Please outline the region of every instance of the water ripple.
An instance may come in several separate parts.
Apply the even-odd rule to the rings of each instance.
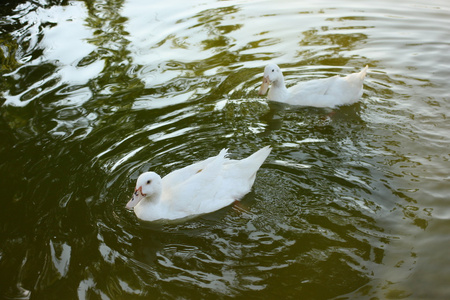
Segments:
[[[6,210],[1,212],[2,243],[0,257],[1,269],[10,273],[1,281],[12,290],[23,284],[37,298],[77,296],[81,298],[153,297],[174,298],[278,297],[329,298],[342,296],[387,298],[415,291],[418,298],[422,295],[415,286],[420,280],[430,253],[447,248],[428,236],[445,228],[449,213],[444,204],[448,196],[448,121],[446,43],[448,6],[433,7],[417,1],[393,5],[382,2],[355,6],[351,3],[304,4],[237,1],[232,3],[208,1],[197,4],[179,0],[154,3],[135,0],[115,3],[69,1],[67,5],[21,4],[1,21],[4,59],[1,116],[2,151],[1,172],[7,175],[2,184]],[[243,158],[267,144],[274,150],[259,172],[252,191],[239,204],[180,223],[144,224],[124,208],[140,173],[151,169],[162,175],[218,153],[223,148],[229,148],[232,158]],[[265,101],[257,95],[264,65],[270,60],[282,65],[288,86],[306,80],[350,73],[369,63],[370,67],[361,103],[336,109],[297,108]],[[438,280],[422,290],[443,295]],[[413,240],[427,234],[426,243]]]

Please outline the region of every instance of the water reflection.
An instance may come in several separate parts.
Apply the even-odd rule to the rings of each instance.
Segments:
[[[111,1],[99,2],[93,1],[87,3],[88,14],[86,21],[89,27],[93,29],[93,37],[87,41],[96,46],[96,50],[88,56],[90,61],[95,59],[104,61],[104,68],[97,78],[92,82],[90,86],[97,101],[105,102],[107,100],[108,105],[116,105],[125,97],[135,98],[140,93],[143,87],[143,83],[139,80],[133,70],[132,60],[128,48],[129,42],[127,38],[128,33],[126,32],[124,27],[127,19],[119,14],[123,6],[123,1]],[[99,104],[90,102],[94,107]],[[121,106],[127,102],[123,101]]]
[[[86,1],[31,3],[20,4],[2,20],[2,87],[0,169],[4,176],[0,184],[2,191],[0,265],[1,293],[14,298],[31,293],[32,298],[65,297],[93,298],[164,297],[170,298],[249,297],[280,297],[323,298],[372,296],[382,298],[411,296],[414,284],[398,284],[410,278],[427,252],[408,237],[430,230],[435,212],[429,199],[447,196],[440,184],[446,173],[439,168],[439,162],[447,162],[442,141],[444,136],[433,116],[445,119],[445,105],[438,93],[445,93],[442,77],[435,80],[413,72],[412,55],[403,42],[387,41],[381,37],[409,24],[391,20],[385,8],[349,9],[345,3],[335,8],[277,3],[207,1],[199,5],[183,1],[150,2],[136,1]],[[139,173],[150,169],[163,174],[209,156],[225,146],[239,159],[262,145],[272,145],[274,153],[260,171],[252,193],[244,198],[240,207],[232,207],[178,224],[142,224],[123,207]],[[365,85],[366,92],[361,103],[335,110],[293,107],[269,103],[255,95],[267,59],[285,66],[288,86],[303,80],[340,74],[369,63],[372,70]],[[382,50],[388,46],[405,55],[401,60]],[[426,71],[431,56],[422,56],[427,61],[418,67]],[[428,42],[432,32],[421,29]],[[431,69],[446,74],[442,68],[434,64]]]

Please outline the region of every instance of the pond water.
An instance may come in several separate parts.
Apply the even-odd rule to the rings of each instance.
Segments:
[[[450,121],[450,4],[446,1],[245,1],[186,0],[62,1],[41,0],[35,1],[7,1],[1,10],[0,163],[1,180],[0,241],[0,276],[2,297],[14,299],[201,299],[234,297],[244,299],[397,299],[446,298],[450,293],[450,202]],[[229,148],[232,158],[242,158],[269,144],[274,150],[259,171],[252,192],[243,198],[240,207],[234,206],[184,222],[157,224],[140,223],[133,213],[125,209],[139,174],[150,169],[163,175]],[[332,110],[272,104],[257,94],[266,63],[274,62],[282,66],[288,86],[307,80],[349,74],[369,65],[362,102]]]

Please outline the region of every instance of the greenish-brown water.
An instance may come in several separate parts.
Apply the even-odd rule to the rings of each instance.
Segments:
[[[447,2],[405,1],[278,1],[154,1],[133,0],[127,1],[60,1],[10,2],[1,9],[0,166],[0,287],[2,297],[41,299],[208,299],[212,298],[289,299],[446,299],[450,293],[450,260],[449,151],[450,6]],[[184,222],[172,224],[144,224],[125,208],[139,174],[150,169],[163,175],[229,148],[233,158],[241,158],[268,144],[274,150],[260,170],[252,192],[243,199],[241,207],[233,206]],[[283,68],[287,84],[359,71],[366,64],[370,66],[361,103],[332,110],[286,106],[272,103],[257,95],[263,69],[270,60]]]

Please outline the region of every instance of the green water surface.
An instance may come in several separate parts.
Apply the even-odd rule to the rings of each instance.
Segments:
[[[16,299],[447,299],[450,294],[450,171],[450,89],[450,4],[445,1],[245,1],[186,0],[68,1],[7,1],[0,10],[0,62],[0,291],[3,298]],[[240,159],[269,144],[274,150],[260,169],[252,191],[237,205],[183,222],[164,224],[141,223],[126,207],[139,174],[150,169],[163,175],[229,148],[232,158]],[[288,87],[302,81],[348,74],[370,65],[361,102],[336,109],[294,107],[268,102],[257,93],[266,63],[275,62],[283,68]]]

